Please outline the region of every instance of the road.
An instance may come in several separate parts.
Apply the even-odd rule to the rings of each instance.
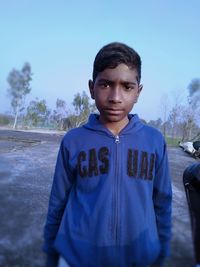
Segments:
[[[43,267],[44,263],[45,257],[41,250],[42,244],[42,234],[47,211],[48,201],[57,154],[62,134],[56,133],[51,134],[24,132],[19,131],[0,130],[0,219],[0,267]],[[190,267],[194,266],[192,242],[191,237],[190,223],[185,194],[182,183],[182,175],[185,168],[190,164],[197,160],[184,153],[180,148],[169,147],[168,151],[170,167],[173,180],[173,236],[171,244],[171,256],[164,266],[169,267]]]

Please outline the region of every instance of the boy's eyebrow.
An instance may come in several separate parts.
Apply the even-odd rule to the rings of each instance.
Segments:
[[[103,79],[98,79],[98,82],[112,82],[114,81],[110,81],[112,80],[101,78]]]
[[[100,79],[99,78],[98,83],[99,83],[103,82],[113,84],[114,82],[114,81],[107,79],[102,79],[104,78]],[[138,84],[137,80],[136,82],[128,81],[122,81],[123,84],[136,85]]]
[[[137,85],[137,82],[124,81],[123,83],[126,84],[133,85]]]

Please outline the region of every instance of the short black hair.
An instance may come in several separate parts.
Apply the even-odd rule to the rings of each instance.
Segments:
[[[134,49],[130,47],[125,44],[118,42],[114,42],[106,45],[101,48],[97,54],[94,61],[93,68],[93,80],[94,82],[98,74],[99,73],[103,71],[107,68],[115,68],[120,64],[124,63],[123,64],[127,65],[130,69],[136,69],[136,70],[138,74],[138,83],[140,83],[141,75],[141,59],[139,55]]]

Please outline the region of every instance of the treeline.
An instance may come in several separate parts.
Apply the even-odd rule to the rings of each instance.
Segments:
[[[161,104],[163,116],[163,120],[160,119],[156,120],[156,127],[160,129],[166,137],[170,137],[173,139],[178,139],[181,141],[192,141],[200,139],[200,127],[199,129],[200,123],[200,79],[193,79],[189,84],[187,88],[187,100],[184,102],[181,96],[181,93],[177,94],[173,94],[172,105],[170,105],[169,97],[167,95],[162,99]],[[171,107],[169,110],[169,105]]]
[[[176,143],[176,144],[180,141],[189,141],[200,140],[200,128],[198,124],[193,121],[191,120],[192,121],[186,119],[181,121],[176,121],[176,123],[170,115],[167,121],[163,122],[161,118],[159,118],[156,120],[150,120],[147,124],[158,129],[162,132],[166,139],[171,140],[171,143]]]
[[[58,98],[55,104],[55,109],[50,109],[44,99],[41,100],[37,98],[31,101],[26,108],[24,107],[18,114],[17,121],[14,116],[4,114],[0,114],[0,125],[14,125],[13,129],[14,128],[19,128],[28,129],[37,127],[44,128],[63,130],[67,130],[75,127],[79,127],[82,124],[87,121],[89,114],[96,110],[95,104],[91,104],[89,96],[83,91],[81,95],[80,93],[75,94],[72,105],[73,105],[73,112],[71,112],[69,107],[67,103],[63,100]]]
[[[74,111],[70,111],[69,103],[67,103],[62,99],[57,99],[53,111],[48,107],[45,99],[40,99],[36,98],[26,105],[26,97],[31,91],[30,84],[32,80],[32,75],[30,63],[25,63],[21,70],[13,69],[9,74],[7,80],[9,85],[8,92],[10,97],[13,116],[4,114],[0,116],[0,124],[7,125],[13,123],[13,128],[20,127],[24,128],[39,127],[44,127],[61,130],[67,130],[71,128],[77,127],[86,122],[90,113],[96,110],[95,104],[91,104],[89,96],[84,92],[75,94],[72,105]],[[160,130],[166,138],[177,139],[181,141],[194,139],[196,136],[200,135],[200,79],[192,80],[187,89],[188,94],[187,101],[183,104],[178,95],[173,96],[173,105],[169,104],[168,96],[164,96],[159,103],[161,106],[160,118],[146,122],[144,122]]]
[[[13,69],[9,74],[7,80],[9,86],[8,90],[8,94],[10,98],[12,110],[12,116],[4,114],[0,115],[0,124],[7,125],[12,123],[14,129],[18,128],[45,127],[62,130],[66,130],[70,128],[77,127],[79,126],[87,120],[89,113],[94,112],[95,108],[95,104],[91,104],[89,96],[83,91],[81,95],[80,93],[75,94],[72,105],[73,105],[73,111],[71,112],[69,107],[67,103],[62,99],[57,98],[55,105],[55,109],[52,110],[48,107],[45,99],[36,98],[26,105],[26,97],[31,91],[31,84],[33,73],[32,75],[31,66],[29,63],[25,63],[21,70]]]

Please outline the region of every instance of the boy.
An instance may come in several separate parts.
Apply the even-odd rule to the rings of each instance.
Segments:
[[[112,43],[103,47],[96,56],[93,68],[93,80],[88,81],[91,95],[95,102],[100,114],[91,114],[88,123],[79,128],[69,131],[62,140],[56,166],[44,235],[45,239],[44,249],[48,255],[47,266],[57,266],[58,256],[60,254],[71,267],[135,267],[162,266],[164,259],[169,253],[170,232],[171,224],[171,187],[165,143],[161,134],[156,130],[142,123],[137,116],[129,114],[139,97],[142,87],[140,83],[141,73],[141,58],[133,49],[122,43]]]

